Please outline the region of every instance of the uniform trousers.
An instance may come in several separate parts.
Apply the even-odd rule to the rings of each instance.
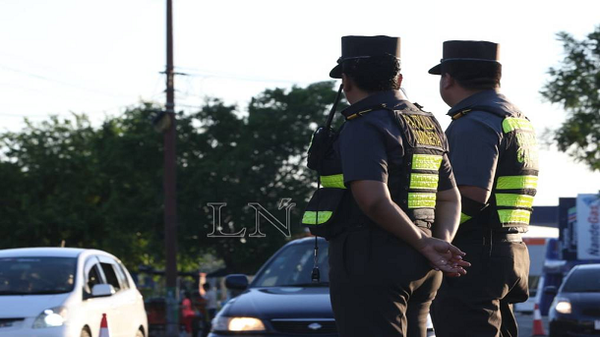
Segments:
[[[513,303],[523,302],[528,299],[529,254],[526,245],[522,242],[513,242],[500,239],[494,240],[491,246],[483,244],[482,238],[476,241],[457,238],[452,243],[468,254],[464,258],[473,265],[467,269],[467,274],[458,278],[445,277],[432,306],[432,316],[437,337],[459,337],[463,336],[474,337],[509,337],[518,336],[518,328],[512,308]]]
[[[331,302],[340,337],[425,337],[427,317],[431,303],[441,283],[442,275],[431,268],[427,259],[407,244],[387,232],[373,225],[361,230],[345,232],[331,240],[329,245],[330,287]]]

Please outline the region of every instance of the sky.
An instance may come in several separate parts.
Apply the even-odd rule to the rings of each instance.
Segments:
[[[419,103],[436,115],[444,127],[448,125],[447,107],[438,94],[439,77],[427,74],[428,69],[440,61],[444,40],[486,40],[500,43],[503,68],[502,92],[530,118],[539,136],[547,129],[558,127],[566,116],[559,106],[543,102],[539,92],[548,79],[547,71],[563,59],[562,46],[556,39],[556,32],[567,31],[580,40],[600,24],[600,0],[546,1],[428,1],[389,1],[287,0],[219,1],[173,0],[175,60],[176,72],[176,104],[179,109],[190,110],[201,105],[206,97],[217,97],[230,104],[237,104],[242,111],[252,97],[268,88],[302,86],[329,79],[328,74],[341,52],[340,37],[346,35],[382,35],[399,36],[402,40],[403,85],[410,99]],[[23,127],[25,117],[34,122],[43,121],[53,114],[68,118],[73,113],[87,113],[97,126],[107,116],[116,116],[125,109],[142,101],[164,102],[165,35],[165,0],[0,0],[0,90],[2,99],[0,131],[17,131]],[[540,154],[540,177],[535,205],[558,205],[558,197],[573,197],[580,193],[594,193],[600,191],[600,173],[593,173],[553,147],[544,147]]]

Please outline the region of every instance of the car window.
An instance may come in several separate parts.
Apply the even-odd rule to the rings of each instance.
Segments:
[[[117,276],[122,287],[122,289],[129,289],[130,287],[128,280],[126,276],[124,267],[121,263],[117,263],[117,265],[114,265],[116,272]]]
[[[564,286],[561,292],[600,292],[600,268],[596,269],[577,269],[573,271],[566,281]]]
[[[285,248],[256,276],[253,286],[260,287],[293,286],[307,285],[311,284],[311,276],[314,263],[314,246],[303,244],[301,245],[291,245]],[[329,272],[328,263],[328,249],[321,245],[319,252],[318,266],[320,270],[321,282],[326,283],[329,281],[328,276]]]
[[[5,295],[26,295],[67,293],[73,291],[76,272],[76,258],[54,257],[4,257],[0,259],[0,296]]]
[[[95,263],[89,270],[86,275],[85,291],[89,294],[91,294],[94,285],[102,283],[102,279],[99,272],[97,263],[96,265]]]
[[[100,264],[104,273],[106,280],[108,284],[112,285],[116,292],[117,292],[122,289],[118,278],[114,268],[114,265],[110,263],[103,263],[101,262]]]

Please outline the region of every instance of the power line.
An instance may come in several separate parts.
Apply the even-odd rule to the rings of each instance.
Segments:
[[[145,96],[140,96],[133,102],[115,105],[105,108],[94,108],[90,110],[84,110],[83,113],[89,116],[100,113],[105,113],[119,109],[126,109],[132,107],[134,107],[139,104],[144,103],[162,104],[155,101],[159,96],[164,95],[164,90],[158,90],[158,86],[163,77],[162,75],[159,75],[151,95],[144,97]],[[62,116],[68,113],[72,112],[72,110],[66,110],[61,112],[50,112],[46,114],[26,113],[0,112],[0,116],[11,118],[47,118],[51,116]],[[27,76],[41,77],[45,80],[55,81],[51,79],[47,79],[43,76],[28,73]],[[24,89],[39,91],[42,91],[38,89],[21,87]],[[14,86],[14,84],[4,82],[6,83],[0,83],[0,85],[9,85]],[[11,68],[8,70],[19,72],[21,70]],[[134,95],[122,95],[122,97],[130,97]],[[5,69],[10,68],[0,65],[0,67]]]
[[[263,82],[295,84],[307,84],[312,83],[305,81],[294,81],[286,79],[277,79],[260,77],[250,76],[240,76],[239,74],[225,73],[221,73],[205,70],[195,68],[185,67],[178,67],[176,68],[184,70],[186,75],[192,77],[215,78],[228,79],[235,80],[255,82]]]
[[[74,88],[81,90],[114,97],[125,97],[129,95],[111,93],[100,90],[84,87],[70,83],[44,76],[14,68],[5,66],[0,64],[0,69],[9,71],[34,78],[41,80],[47,81]]]
[[[10,113],[0,113],[0,116],[5,117],[25,118],[44,118],[50,116],[48,115],[25,115]]]
[[[139,99],[135,102],[108,107],[109,108],[96,109],[89,111],[83,111],[82,113],[89,116],[90,115],[104,112],[105,113],[113,110],[130,108],[142,103],[148,103],[159,104],[161,103],[152,101],[155,97],[163,93],[159,93],[151,96],[147,99]],[[68,113],[74,113],[70,110],[66,112],[55,112],[49,113],[45,115],[23,113],[25,114],[11,113],[6,113],[0,112],[0,116],[8,117],[12,117],[19,118],[17,117],[26,118],[46,118],[52,116],[63,116]]]

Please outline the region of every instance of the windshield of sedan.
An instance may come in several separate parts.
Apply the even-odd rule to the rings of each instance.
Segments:
[[[570,275],[565,284],[561,292],[600,292],[600,269],[577,269]]]
[[[276,256],[263,271],[256,275],[253,287],[270,287],[293,286],[315,286],[311,281],[311,275],[314,265],[314,245],[308,244],[298,244],[288,246]],[[329,281],[328,276],[329,272],[328,259],[328,252],[327,245],[320,243],[319,247],[318,266],[320,270],[320,283],[316,285],[321,286],[326,286]]]
[[[52,294],[66,293],[73,290],[76,267],[76,258],[50,257],[2,257],[0,260],[0,296],[15,295],[29,295]]]

